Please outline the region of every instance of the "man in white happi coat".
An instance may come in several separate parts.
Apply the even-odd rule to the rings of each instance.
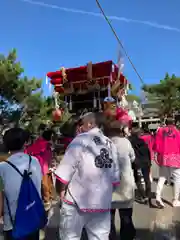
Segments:
[[[89,239],[92,240],[109,240],[110,224],[110,212],[113,188],[119,184],[120,176],[119,167],[117,163],[117,149],[110,139],[105,136],[102,131],[98,128],[95,113],[88,113],[81,118],[79,125],[81,132],[75,138],[68,147],[64,156],[55,173],[56,177],[56,188],[60,196],[62,203],[60,211],[60,240],[79,240],[81,237],[82,229],[85,228]]]

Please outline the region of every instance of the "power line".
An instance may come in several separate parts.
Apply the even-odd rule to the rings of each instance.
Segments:
[[[110,22],[103,9],[99,1],[100,0],[96,0],[96,2],[104,17],[112,31],[119,44],[124,52],[125,55],[129,61],[131,65],[138,77],[141,83],[144,84],[144,82],[142,78],[138,72],[130,57],[127,52],[124,46],[118,36],[115,30]]]

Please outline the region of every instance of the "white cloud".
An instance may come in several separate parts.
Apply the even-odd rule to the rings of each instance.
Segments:
[[[43,7],[60,10],[61,11],[67,12],[80,14],[103,18],[103,15],[99,13],[87,11],[82,10],[78,9],[61,7],[57,5],[48,4],[43,2],[38,1],[26,0],[19,0],[26,3]],[[169,31],[179,32],[180,34],[180,29],[172,26],[156,23],[157,22],[139,20],[126,18],[124,17],[112,16],[108,16],[109,19],[128,23],[132,23],[141,24],[152,27]]]

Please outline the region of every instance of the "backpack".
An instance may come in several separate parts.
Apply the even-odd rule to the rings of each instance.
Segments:
[[[11,212],[8,200],[6,196],[5,196],[9,214],[13,228],[12,231],[12,237],[15,239],[21,239],[43,228],[47,223],[47,214],[46,214],[42,200],[31,178],[32,172],[30,172],[30,168],[32,159],[30,155],[29,156],[29,165],[28,170],[24,170],[24,171],[23,175],[18,168],[10,162],[7,161],[7,165],[8,164],[13,168],[21,175],[22,179],[19,195],[18,199],[16,212],[15,215],[15,219],[12,218]]]

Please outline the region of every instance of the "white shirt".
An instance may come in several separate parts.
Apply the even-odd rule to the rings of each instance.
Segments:
[[[113,194],[112,203],[112,208],[120,208],[118,209],[125,208],[132,208],[132,207],[134,200],[135,183],[134,176],[132,168],[132,163],[135,159],[135,155],[134,151],[130,142],[127,138],[123,137],[113,137],[112,140],[113,142],[116,146],[118,150],[118,160],[120,168],[120,185],[118,186]]]
[[[104,136],[102,132],[97,128],[95,128],[86,133],[80,134],[72,141],[67,150],[65,154],[63,159],[57,169],[55,173],[58,179],[62,182],[68,185],[68,189],[66,197],[66,200],[71,202],[72,200],[82,211],[91,210],[106,210],[111,209],[111,205],[113,184],[119,184],[119,166],[117,163],[117,150],[115,146],[110,139]]]
[[[22,180],[22,176],[13,168],[8,164],[5,162],[1,162],[0,165],[0,177],[2,178],[4,186],[4,191],[8,199],[12,217],[14,219],[16,211],[17,205],[17,201],[19,194],[21,184]],[[29,155],[23,153],[23,152],[21,153],[17,153],[10,156],[7,160],[17,167],[20,171],[23,174],[24,170],[28,169],[29,163]],[[40,164],[39,164],[38,160],[34,157],[32,157],[31,165],[30,170],[32,173],[31,177],[41,197],[41,181],[42,177]],[[10,221],[9,213],[6,202],[6,199],[4,199],[4,230],[7,231],[12,229],[11,219]]]

